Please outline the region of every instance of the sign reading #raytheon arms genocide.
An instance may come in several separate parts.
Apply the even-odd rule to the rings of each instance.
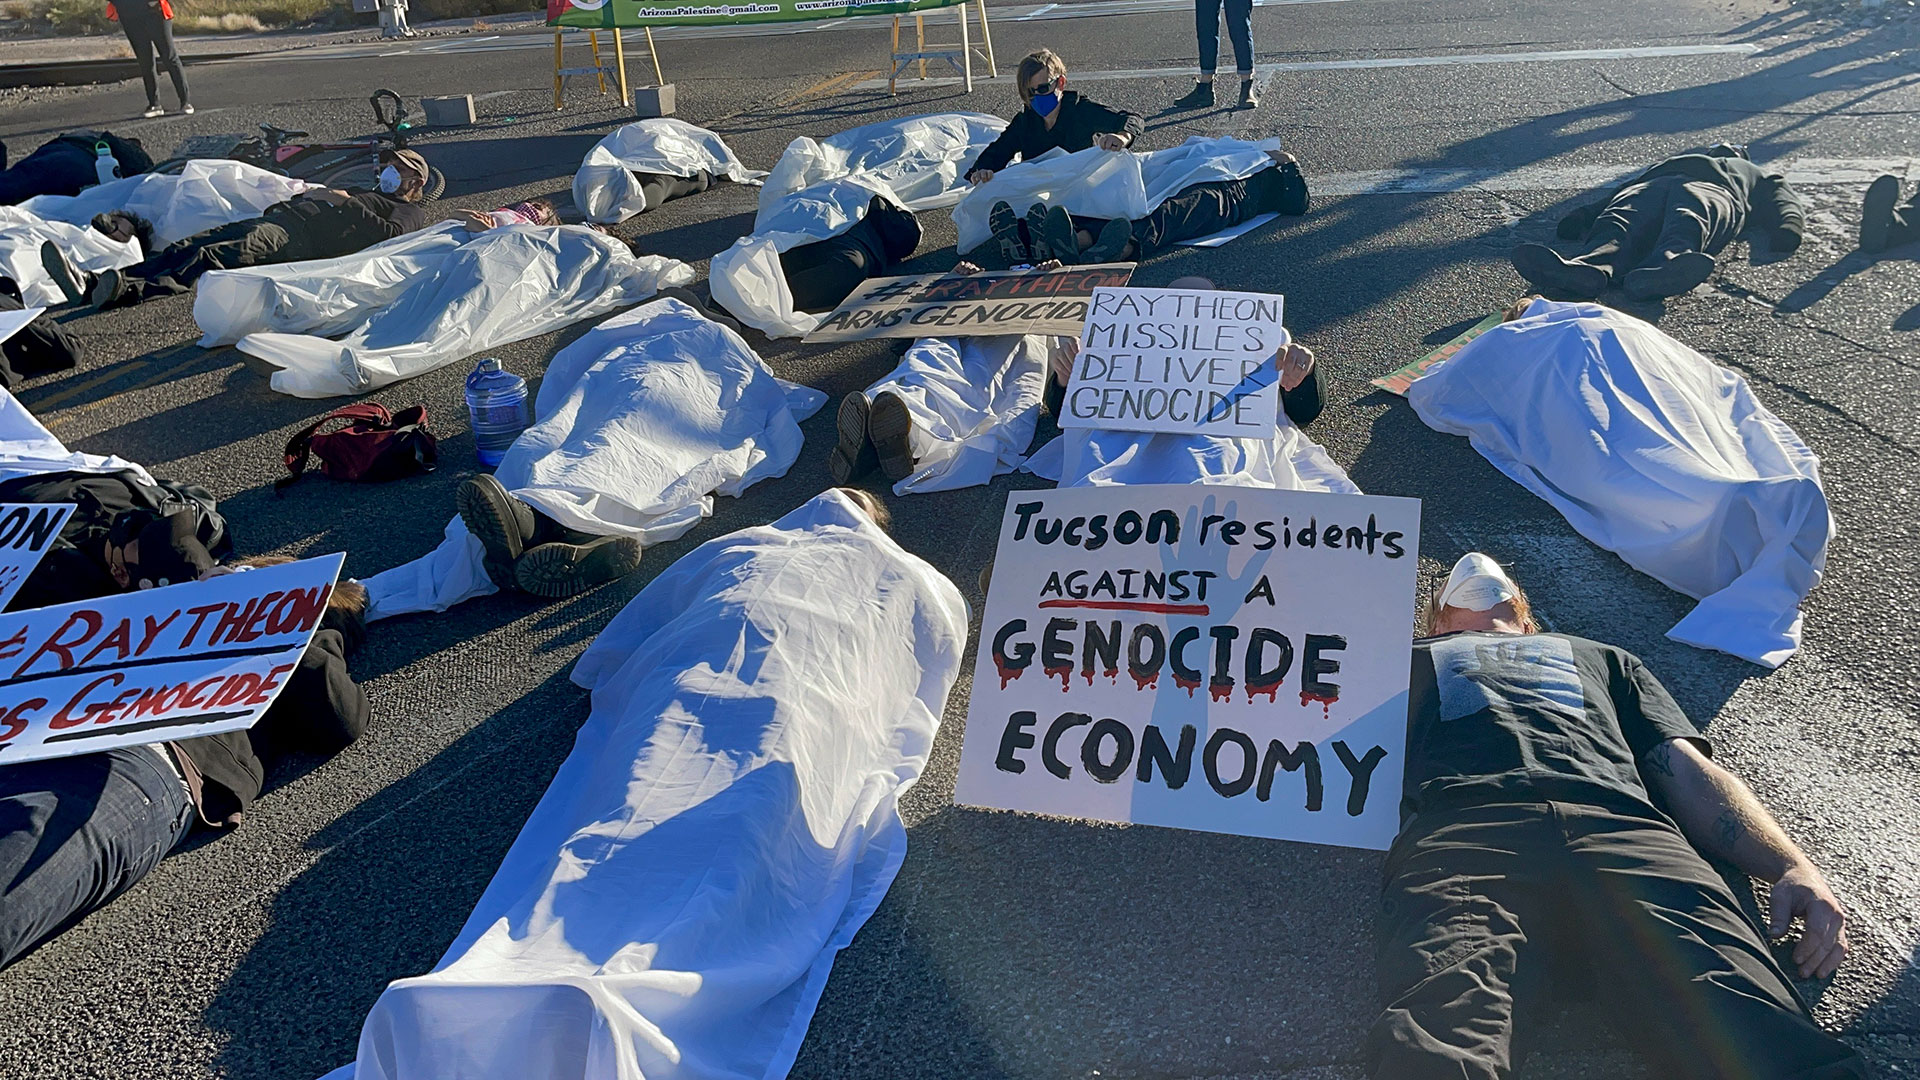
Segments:
[[[8,504],[0,504],[0,611],[4,609],[20,586],[33,571],[59,534],[74,508],[73,504]]]
[[[0,614],[0,765],[250,728],[274,701],[319,624],[344,558],[336,554],[101,599]]]
[[[694,0],[671,2],[640,2],[636,0],[547,0],[548,25],[592,29],[626,27],[689,25],[723,25],[804,21],[862,15],[883,15],[925,11],[960,4],[966,0],[740,0],[736,2],[701,2]]]
[[[1420,507],[1415,499],[1180,485],[1011,492],[980,635],[956,798],[962,804],[1384,850],[1398,830]]]
[[[1284,339],[1282,327],[1283,297],[1268,294],[1140,288],[1103,288],[1095,291],[1080,337],[1079,350],[1066,393],[1060,426],[1155,432],[1180,432],[1235,437],[1270,437],[1277,421],[1278,395],[1274,358]]]
[[[981,336],[1019,334],[1080,335],[1093,293],[1099,288],[1126,285],[1134,268],[1134,263],[1084,265],[1055,271],[1032,270],[962,274],[925,274],[873,279],[864,283],[806,338],[807,342],[853,340],[877,337]]]

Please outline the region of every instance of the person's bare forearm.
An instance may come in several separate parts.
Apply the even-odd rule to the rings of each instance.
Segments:
[[[1682,831],[1699,850],[1727,861],[1749,875],[1773,884],[1792,867],[1807,863],[1807,859],[1744,782],[1706,757],[1695,744],[1678,739],[1666,741],[1647,753],[1644,762],[1647,774],[1657,784]]]

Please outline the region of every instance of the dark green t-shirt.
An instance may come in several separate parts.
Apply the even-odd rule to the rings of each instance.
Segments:
[[[1653,800],[1637,764],[1642,754],[1670,738],[1689,738],[1706,748],[1705,741],[1672,697],[1637,657],[1622,649],[1570,635],[1467,632],[1417,640],[1413,647],[1403,821],[1425,810],[1500,802],[1548,800],[1594,804],[1666,819]]]

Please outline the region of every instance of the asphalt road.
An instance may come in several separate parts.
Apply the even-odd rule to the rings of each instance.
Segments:
[[[1142,285],[1202,272],[1225,286],[1284,292],[1291,328],[1327,365],[1331,405],[1312,430],[1366,491],[1424,498],[1424,580],[1472,547],[1512,560],[1550,626],[1616,642],[1643,655],[1850,901],[1856,956],[1831,984],[1803,986],[1818,1016],[1892,1073],[1920,1070],[1920,857],[1916,702],[1920,697],[1920,517],[1912,489],[1920,444],[1920,249],[1870,260],[1852,251],[1865,175],[1887,160],[1919,179],[1920,56],[1911,29],[1827,23],[1757,0],[1556,4],[1538,0],[1340,0],[1264,6],[1255,15],[1265,101],[1257,112],[1167,113],[1192,49],[1191,19],[1176,3],[1004,8],[993,30],[1003,64],[1044,43],[1098,77],[1081,88],[1150,115],[1149,148],[1201,133],[1284,136],[1322,194],[1313,211],[1215,250],[1178,249],[1141,267]],[[588,702],[565,678],[574,656],[651,575],[702,540],[775,517],[828,485],[831,408],[807,424],[808,448],[786,478],[760,484],[681,541],[651,550],[632,578],[562,604],[506,596],[377,626],[354,667],[376,702],[375,730],[333,761],[282,771],[241,831],[171,857],[145,883],[0,976],[0,1076],[301,1079],[350,1060],[363,1014],[388,979],[426,971],[449,941],[567,749]],[[968,689],[955,691],[929,772],[905,803],[913,846],[889,899],[838,964],[793,1075],[804,1078],[1349,1078],[1372,1004],[1371,902],[1380,860],[1366,852],[957,810],[950,801]],[[1814,209],[1805,246],[1788,260],[1736,245],[1706,287],[1639,313],[1736,371],[1818,451],[1840,529],[1799,656],[1775,674],[1662,637],[1690,604],[1592,545],[1471,451],[1365,384],[1512,299],[1521,285],[1503,256],[1518,239],[1547,238],[1588,170],[1633,168],[1722,138],[1751,143],[1756,159],[1798,162]],[[245,551],[345,552],[361,576],[411,558],[435,543],[473,460],[455,366],[386,390],[386,403],[425,402],[443,439],[439,473],[376,488],[311,479],[274,494],[283,440],[327,406],[272,394],[261,369],[230,350],[200,351],[185,298],[67,320],[93,352],[84,369],[26,386],[19,397],[73,447],[124,455],[216,491]],[[481,126],[423,137],[419,147],[451,177],[450,202],[475,207],[565,192],[581,154],[622,118],[580,80],[564,113],[549,112],[550,41],[472,35],[401,49],[342,46],[191,67],[197,117],[131,121],[139,90],[127,85],[0,96],[0,137],[22,148],[67,127],[109,125],[167,151],[179,138],[273,121],[336,136],[367,130],[366,93],[483,94]],[[941,110],[1011,111],[1010,82],[867,91],[887,52],[884,23],[803,32],[662,40],[684,119],[714,127],[750,165],[768,167],[788,141],[886,117]],[[986,488],[896,500],[897,534],[969,593],[992,542],[1011,477]],[[725,186],[623,225],[644,248],[699,264],[751,227],[754,191]],[[1545,1031],[1523,1077],[1635,1077],[1641,1066],[1591,1009],[1574,1006]],[[883,374],[897,354],[886,342],[823,348],[750,338],[779,373],[839,396]],[[506,366],[532,378],[578,327],[499,350]],[[916,268],[951,265],[953,225],[935,211]]]

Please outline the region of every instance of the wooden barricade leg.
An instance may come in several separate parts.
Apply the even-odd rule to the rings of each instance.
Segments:
[[[922,53],[926,51],[924,16],[916,12],[915,16],[916,34],[916,51]],[[926,61],[923,56],[918,62],[918,77],[923,81],[927,78]]]
[[[997,78],[997,67],[988,20],[986,0],[977,0],[982,42],[985,48],[985,55],[988,65],[988,78]]]
[[[655,86],[665,86],[665,80],[650,26],[644,28],[647,42],[655,73]]]
[[[632,103],[630,95],[622,32],[617,26],[613,31],[618,84],[622,106],[630,107]]]
[[[596,69],[596,74],[599,91],[604,98],[607,91],[605,71],[598,44],[597,30],[589,30],[589,40],[593,62]]]
[[[563,84],[564,78],[562,74],[563,62],[563,42],[562,35],[563,31],[556,29],[554,33],[554,54],[555,66],[553,100],[553,107],[556,112],[563,109]]]
[[[963,67],[962,73],[965,92],[970,94],[973,90],[972,67],[971,69],[972,51],[969,40],[969,30],[966,4],[964,2],[956,6],[960,35],[960,49]]]
[[[897,77],[901,65],[893,57],[897,57],[899,53],[900,29],[900,16],[896,14],[892,18],[892,39],[889,65],[891,69],[888,84],[889,95],[897,95]]]

